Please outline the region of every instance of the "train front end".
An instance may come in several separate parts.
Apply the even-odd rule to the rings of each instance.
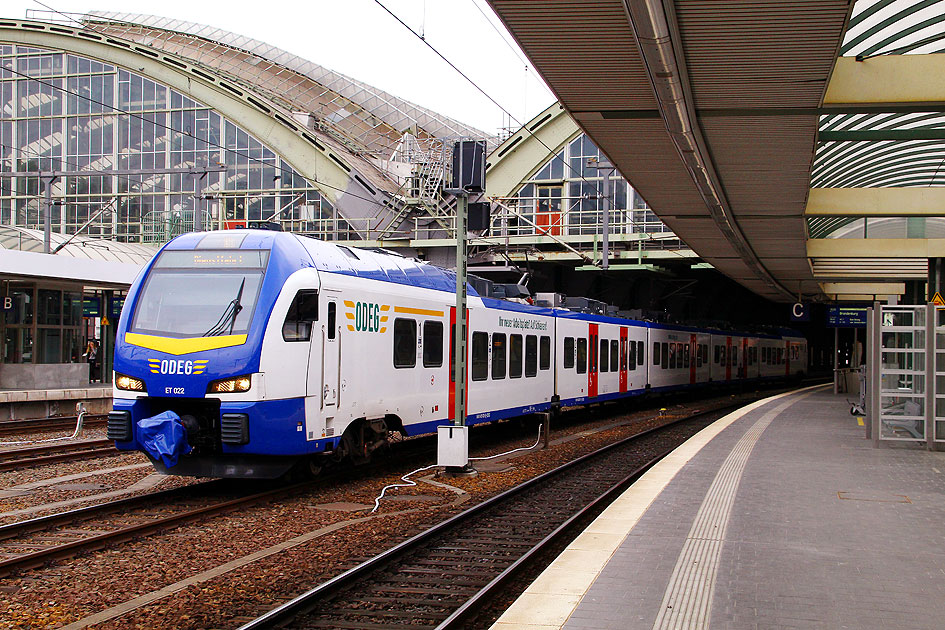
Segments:
[[[108,435],[120,450],[144,451],[158,470],[177,475],[221,477],[278,477],[292,466],[293,441],[297,441],[297,424],[305,419],[301,406],[265,400],[265,375],[260,369],[260,357],[267,321],[287,277],[308,263],[304,251],[290,235],[253,231],[186,234],[166,244],[131,287],[117,330],[114,361],[113,410],[108,417]]]

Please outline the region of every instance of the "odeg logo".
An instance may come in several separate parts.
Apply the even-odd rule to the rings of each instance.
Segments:
[[[188,360],[148,359],[149,363],[150,371],[155,374],[170,375],[197,375],[202,374],[206,371],[208,360]]]

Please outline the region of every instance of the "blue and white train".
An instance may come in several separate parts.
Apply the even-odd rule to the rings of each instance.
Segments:
[[[157,468],[173,474],[221,477],[276,477],[297,465],[318,468],[327,458],[365,460],[396,431],[406,436],[435,432],[438,425],[451,422],[455,390],[450,368],[455,317],[455,274],[432,265],[391,254],[334,244],[292,234],[255,229],[184,234],[165,245],[130,288],[117,330],[114,364],[114,408],[108,419],[108,434],[120,450],[144,450]],[[807,343],[799,336],[750,335],[592,315],[481,297],[468,287],[468,425],[549,410],[558,406],[584,405],[654,392],[797,376],[807,369]]]

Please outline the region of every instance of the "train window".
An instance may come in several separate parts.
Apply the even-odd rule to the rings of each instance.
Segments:
[[[506,333],[493,333],[492,338],[492,379],[499,380],[506,378],[506,367],[507,361],[506,356],[507,352],[506,343]]]
[[[660,365],[661,361],[661,344],[658,342],[653,342],[653,365]]]
[[[416,366],[417,329],[417,323],[414,319],[397,318],[394,320],[393,333],[393,360],[395,368],[412,368]],[[329,303],[329,308],[334,304]]]
[[[489,348],[488,333],[477,331],[472,333],[471,368],[471,377],[473,381],[481,381],[486,380],[488,373],[488,352]]]
[[[636,369],[637,358],[635,350],[637,345],[632,341],[629,342],[628,363],[628,369],[632,370]]]
[[[697,344],[695,347],[695,355],[693,359],[696,363],[696,367],[698,368],[702,367],[703,363],[702,348],[702,344]]]
[[[525,339],[525,377],[533,377],[537,375],[538,355],[538,349],[537,336],[533,335],[527,335]]]
[[[610,343],[610,370],[614,372],[618,371],[619,367],[618,366],[619,356],[618,345],[618,341],[612,340]]]
[[[573,337],[565,337],[564,341],[563,358],[563,367],[566,369],[574,368],[575,361],[574,357],[575,347]]]
[[[668,345],[665,341],[659,345],[661,345],[661,360],[660,365],[662,369],[667,369],[669,365],[669,357]]]
[[[550,356],[551,344],[551,340],[550,336],[540,336],[540,355],[539,366],[541,370],[549,370],[551,361]]]
[[[335,339],[336,333],[336,302],[332,301],[329,301],[327,311],[327,321],[326,325],[327,331],[327,339]]]
[[[282,334],[284,341],[291,342],[310,341],[313,322],[317,321],[318,311],[318,298],[317,291],[311,290],[299,290],[290,305],[283,324]]]
[[[689,369],[690,365],[690,344],[684,344],[684,367]]]
[[[702,357],[703,363],[708,363],[708,344],[702,344]]]
[[[586,373],[587,369],[587,338],[577,338],[577,349],[576,353],[577,357],[577,368],[576,366],[577,373]]]
[[[442,366],[443,360],[443,326],[442,322],[436,321],[425,321],[423,325],[423,365],[425,368],[438,367]]]
[[[640,340],[637,344],[637,364],[641,366],[645,365],[644,348],[644,342]]]
[[[603,338],[599,343],[600,349],[599,353],[600,361],[600,365],[599,372],[607,372],[609,368],[609,342]]]
[[[509,353],[509,374],[510,378],[521,378],[523,365],[523,346],[522,335],[510,334]]]
[[[669,350],[668,369],[675,369],[677,366],[677,344],[673,343],[669,343]]]

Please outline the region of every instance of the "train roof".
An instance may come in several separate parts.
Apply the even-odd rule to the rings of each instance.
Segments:
[[[365,249],[321,241],[310,237],[298,236],[299,241],[308,250],[317,270],[322,271],[454,293],[456,289],[456,272],[419,260],[405,257],[392,252]],[[478,296],[474,288],[467,283],[467,295]]]
[[[300,244],[308,253],[315,268],[320,271],[340,274],[454,293],[456,288],[456,276],[454,271],[442,268],[426,262],[405,257],[392,252],[365,249],[323,241],[310,237],[288,233],[264,230],[228,230],[212,232],[190,233],[180,236],[168,243],[167,250],[203,249],[273,249],[273,244],[278,241]],[[467,294],[473,296],[480,295],[467,282]]]

